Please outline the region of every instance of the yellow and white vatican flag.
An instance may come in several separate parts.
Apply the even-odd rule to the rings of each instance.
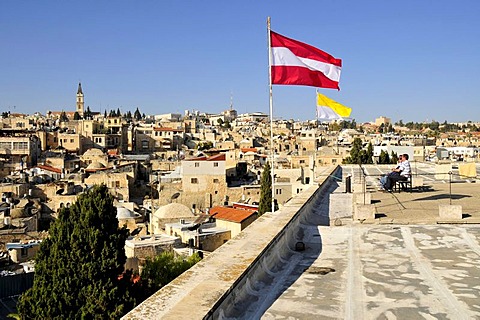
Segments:
[[[317,120],[331,120],[347,118],[351,115],[351,108],[345,106],[333,100],[318,92],[317,93]]]

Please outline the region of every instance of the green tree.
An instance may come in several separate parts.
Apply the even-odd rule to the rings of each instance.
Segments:
[[[361,164],[362,162],[362,149],[363,151],[362,140],[359,138],[355,138],[352,145],[352,149],[350,151],[350,156],[344,159],[343,161],[344,163],[355,164]]]
[[[62,111],[60,117],[60,121],[63,122],[68,122],[68,118],[65,112],[66,111]]]
[[[367,150],[366,150],[364,159],[361,160],[363,160],[362,163],[369,164],[373,164],[373,146],[370,141],[367,147]]]
[[[121,112],[119,108],[117,108],[116,117],[121,117]]]
[[[271,202],[272,204],[272,184],[271,169],[270,164],[271,163],[267,162],[264,167],[261,178],[261,187],[259,207],[258,211],[260,216],[267,212],[271,211],[272,207]],[[273,208],[276,209],[276,207]]]
[[[391,160],[391,164],[397,164],[398,162],[398,158],[397,153],[396,153],[392,151],[391,154],[390,158]]]
[[[91,111],[89,106],[87,106],[87,109],[84,114],[84,119],[92,119],[92,111]]]
[[[74,114],[73,120],[80,120],[80,115],[76,110]]]
[[[333,131],[336,132],[341,130],[342,128],[339,123],[335,122],[331,123],[330,122],[328,129],[329,131]]]
[[[33,287],[24,293],[19,300],[18,309],[20,316],[24,319],[106,319],[118,318],[133,306],[134,300],[130,294],[130,277],[121,277],[126,259],[124,248],[125,242],[129,231],[124,227],[119,229],[113,199],[105,185],[99,185],[79,196],[77,201],[70,207],[61,209],[58,218],[52,225],[49,231],[49,237],[43,241],[35,259],[36,272]]]
[[[204,150],[208,150],[212,148],[213,148],[213,142],[209,141],[206,141],[198,143],[197,148],[197,149],[201,151]]]
[[[381,152],[379,156],[379,164],[390,164],[390,158],[388,152],[384,151],[386,150],[381,150]]]
[[[104,118],[107,118],[107,112],[105,108],[104,113]]]
[[[140,288],[139,293],[142,295],[141,300],[147,298],[194,265],[201,260],[197,253],[185,259],[181,257],[175,257],[173,252],[163,252],[159,255],[158,255],[152,259],[147,259],[143,268],[141,275],[141,279],[139,284]]]

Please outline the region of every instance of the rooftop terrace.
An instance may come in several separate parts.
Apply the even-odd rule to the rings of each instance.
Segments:
[[[344,178],[351,173],[358,182],[358,166],[338,168],[324,168],[319,174],[319,187],[313,186],[293,199],[279,212],[264,215],[235,238],[158,292],[126,316],[125,319],[316,319],[370,319],[374,318],[399,319],[434,318],[469,319],[480,317],[480,270],[476,265],[480,257],[480,207],[477,203],[480,190],[480,184],[457,179],[451,184],[433,178],[433,166],[420,164],[412,172],[425,177],[424,183],[431,188],[418,192],[384,193],[376,191],[376,180],[385,167],[367,166],[364,171],[371,174],[363,178],[375,209],[375,219],[358,221],[352,220],[353,194],[345,192]],[[438,217],[438,204],[462,205],[463,217],[454,223],[443,221]]]

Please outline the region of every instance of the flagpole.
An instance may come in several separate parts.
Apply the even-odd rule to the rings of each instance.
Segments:
[[[275,192],[274,169],[274,154],[273,131],[273,103],[272,80],[271,67],[272,63],[271,42],[271,22],[270,17],[267,17],[267,25],[268,47],[268,57],[269,65],[268,63],[269,75],[269,96],[270,118],[270,138],[271,160],[271,175],[272,187],[271,191],[272,195],[271,206],[271,212],[273,213],[275,208],[274,204]]]

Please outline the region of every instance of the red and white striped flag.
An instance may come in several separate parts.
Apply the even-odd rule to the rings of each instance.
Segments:
[[[272,84],[315,86],[313,87],[339,89],[339,83],[341,71],[342,61],[319,49],[307,44],[283,36],[270,30],[271,37],[272,63],[271,68]]]

